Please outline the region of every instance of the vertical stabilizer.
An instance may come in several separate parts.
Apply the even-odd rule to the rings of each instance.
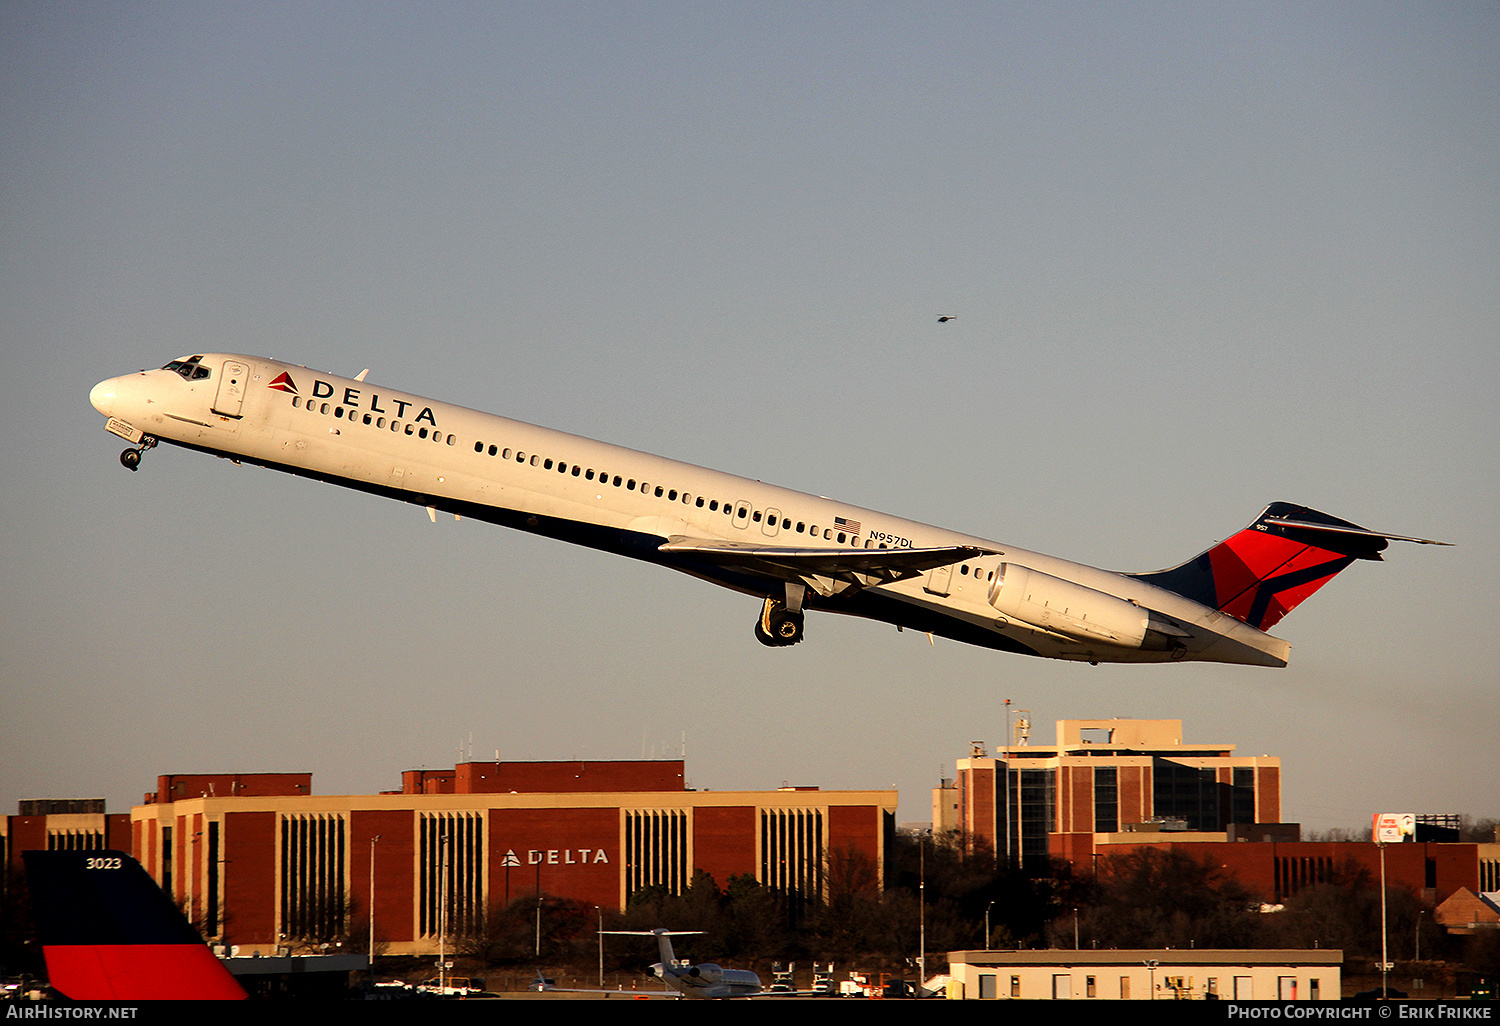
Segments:
[[[1183,564],[1168,570],[1132,576],[1226,613],[1262,631],[1268,631],[1288,613],[1357,559],[1379,560],[1390,539],[1434,544],[1426,540],[1375,532],[1309,508],[1278,501],[1269,505],[1251,525]]]
[[[213,954],[169,897],[131,856],[116,850],[28,851],[23,853],[31,901],[52,988],[78,1001],[209,1000],[244,1000],[246,992]]]

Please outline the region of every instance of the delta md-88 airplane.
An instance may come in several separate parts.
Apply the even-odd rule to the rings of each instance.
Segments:
[[[754,635],[769,647],[801,642],[806,610],[846,613],[998,650],[1090,663],[1203,661],[1286,666],[1290,645],[1267,633],[1289,611],[1356,559],[1378,560],[1390,540],[1442,544],[1366,529],[1305,507],[1273,502],[1250,526],[1175,568],[1147,573],[1111,572],[836,501],[440,402],[367,382],[263,358],[222,353],[193,355],[95,385],[89,400],[108,419],[107,430],[134,444],[120,458],[131,471],[159,441],[357,489],[461,517],[477,519],[663,565],[763,600]]]

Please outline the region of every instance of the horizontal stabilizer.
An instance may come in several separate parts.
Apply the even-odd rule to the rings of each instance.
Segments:
[[[1451,543],[1383,532],[1377,532],[1345,525],[1324,524],[1298,520],[1282,519],[1278,522],[1287,527],[1340,534],[1352,537],[1361,537],[1391,541],[1401,541],[1422,544],[1449,546]]]
[[[701,935],[706,932],[701,930],[681,931],[675,931],[657,928],[652,930],[602,930],[597,932],[605,935],[628,936],[678,936]]]

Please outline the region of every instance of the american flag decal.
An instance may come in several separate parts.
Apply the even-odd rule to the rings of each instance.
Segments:
[[[850,520],[843,517],[835,517],[834,522],[836,529],[842,530],[852,534],[859,534],[861,529],[861,522]]]

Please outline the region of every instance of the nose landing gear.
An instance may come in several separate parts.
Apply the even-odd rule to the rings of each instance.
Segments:
[[[122,465],[133,472],[138,470],[143,454],[147,449],[154,448],[157,444],[157,439],[152,436],[146,435],[142,439],[138,448],[128,448],[122,451],[119,458]]]

